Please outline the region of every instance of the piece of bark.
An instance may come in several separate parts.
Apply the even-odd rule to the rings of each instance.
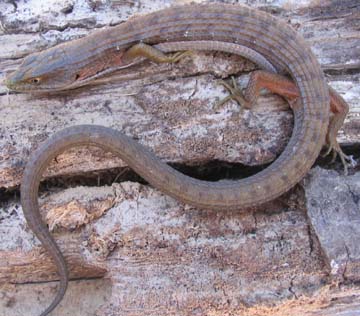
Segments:
[[[126,85],[112,78],[113,82],[94,87],[50,97],[44,97],[15,94],[7,95],[4,86],[0,84],[0,114],[3,119],[0,129],[0,187],[9,188],[19,184],[23,168],[29,154],[50,135],[66,126],[85,123],[105,125],[121,130],[152,149],[157,155],[166,161],[190,164],[201,164],[213,160],[241,163],[247,165],[258,165],[270,162],[282,151],[292,129],[292,119],[284,101],[276,96],[262,97],[252,111],[240,111],[237,105],[231,102],[217,112],[213,105],[226,95],[226,91],[216,83],[215,79],[254,69],[252,65],[239,58],[218,54],[206,54],[200,53],[175,65],[152,65],[148,63],[129,71],[144,80],[131,80],[125,76]],[[350,113],[339,135],[340,143],[352,144],[360,140],[359,132],[358,99],[360,94],[358,70],[360,62],[358,51],[360,44],[360,35],[357,31],[359,14],[356,1],[348,1],[340,7],[334,2],[300,4],[289,1],[286,5],[276,1],[267,6],[255,1],[252,5],[271,12],[288,21],[307,39],[329,76],[330,83],[350,104]],[[158,9],[164,5],[161,1],[146,2],[142,8],[132,3],[105,4],[93,7],[86,1],[78,1],[74,4],[60,1],[51,2],[48,7],[34,8],[31,3],[19,3],[16,9],[11,3],[2,4],[4,34],[0,35],[2,45],[0,65],[2,77],[22,61],[17,59],[27,54],[85,34],[96,28],[109,24],[118,24],[132,15]],[[66,156],[52,170],[48,175],[70,175],[124,166],[116,157],[106,156],[99,151],[95,151],[95,160],[80,160],[78,151]],[[239,80],[245,83],[247,76],[240,76]],[[65,12],[73,5],[72,13]]]
[[[328,272],[321,256],[320,248],[309,229],[301,193],[289,193],[287,199],[280,199],[256,208],[240,211],[219,212],[207,210],[199,210],[177,202],[173,199],[149,187],[135,183],[122,183],[110,187],[74,188],[47,195],[41,199],[42,210],[48,225],[56,230],[56,238],[69,263],[72,278],[94,277],[104,275],[111,280],[112,287],[111,304],[124,315],[132,315],[134,309],[143,314],[154,309],[164,315],[171,315],[175,310],[184,315],[196,306],[202,310],[210,306],[219,309],[225,306],[235,310],[243,306],[253,306],[257,304],[270,304],[285,299],[312,293],[326,281]],[[22,283],[55,280],[54,267],[29,232],[19,233],[17,240],[11,238],[18,229],[7,223],[25,223],[19,207],[11,203],[4,211],[5,215],[0,224],[0,233],[9,237],[2,242],[0,254],[0,281],[10,283]],[[18,244],[32,244],[28,252],[20,252]]]
[[[241,305],[237,308],[232,308],[228,301],[224,301],[220,307],[210,302],[188,306],[187,310],[179,313],[174,306],[169,314],[170,315],[202,315],[229,316],[233,315],[256,316],[291,316],[295,315],[310,316],[337,316],[341,315],[354,316],[358,316],[360,309],[360,292],[356,289],[345,289],[338,291],[328,291],[324,290],[317,294],[310,297],[304,297],[299,300],[288,300],[283,303],[276,306],[262,306],[250,307]],[[113,316],[116,309],[112,300],[97,310],[96,316]],[[157,315],[163,310],[158,306],[154,306],[153,308],[146,311],[146,315],[153,316]],[[127,313],[132,316],[139,316],[143,315],[143,311],[135,309]],[[202,296],[198,293],[193,293],[194,296]],[[175,297],[174,304],[175,307],[177,303]]]
[[[323,312],[333,315],[342,310],[353,313],[358,307],[359,290],[354,287],[351,296],[347,290],[326,292],[330,269],[323,260],[322,249],[308,222],[303,194],[297,189],[279,199],[256,208],[239,211],[218,212],[207,210],[199,210],[180,204],[173,199],[151,188],[135,183],[122,183],[111,187],[75,188],[44,195],[41,199],[42,211],[48,225],[57,231],[55,236],[68,260],[72,278],[99,277],[105,274],[111,285],[111,295],[107,294],[107,302],[98,309],[97,315],[111,315],[115,311],[124,315],[157,315],[178,315],[220,313],[243,313],[247,315],[290,315],[293,311],[305,315],[319,315]],[[56,279],[54,267],[29,231],[22,229],[25,221],[16,202],[9,202],[1,214],[0,231],[2,241],[0,255],[0,279],[4,287],[1,292],[9,302],[21,310],[22,304],[16,303],[19,296],[5,286],[9,283],[27,283]],[[40,304],[31,302],[26,304],[38,305],[34,310],[39,310],[47,305],[52,296],[45,295]],[[1,315],[9,311],[7,304],[0,306]],[[317,178],[318,173],[314,172],[313,178]],[[325,203],[319,198],[319,204]]]
[[[92,270],[82,270],[82,266],[103,267],[103,272],[93,276],[102,276],[106,270],[111,286],[111,294],[96,315],[111,315],[115,310],[123,315],[157,315],[187,315],[196,311],[199,315],[213,313],[256,315],[289,315],[294,312],[304,315],[334,315],[342,311],[356,315],[359,299],[359,289],[330,290],[325,284],[329,282],[328,274],[331,268],[323,261],[322,253],[324,249],[320,233],[317,238],[309,225],[305,211],[304,197],[298,189],[286,196],[257,208],[240,211],[219,212],[198,210],[181,204],[151,188],[134,183],[122,183],[110,187],[74,188],[47,195],[41,199],[42,210],[47,213],[46,219],[49,226],[59,231],[56,236],[70,264],[71,276],[75,278],[83,277]],[[11,238],[16,228],[6,224],[15,222],[24,223],[20,209],[12,203],[5,211],[0,227],[0,232],[10,237],[2,245],[10,249],[0,252],[0,280],[13,283],[35,282],[54,279],[54,268],[47,264],[46,253],[36,260],[27,253],[22,253],[22,263],[11,261],[12,253],[20,253],[16,248],[33,240],[29,232],[25,232],[16,241]],[[306,182],[306,190],[325,178],[326,172],[314,171],[311,177],[313,183]],[[352,219],[344,216],[342,227],[350,227]],[[321,206],[328,198],[320,195],[317,200]],[[310,212],[309,217],[312,224],[314,215]],[[5,292],[9,298],[15,295]],[[44,307],[49,302],[42,300]],[[347,282],[352,279],[347,274]],[[66,230],[75,230],[69,234]],[[43,260],[39,266],[37,260]],[[24,273],[25,266],[29,272]],[[349,272],[352,266],[348,263]]]
[[[268,316],[272,315],[283,316],[291,316],[295,315],[308,316],[338,316],[342,315],[351,316],[358,316],[360,309],[360,292],[357,288],[345,287],[336,288],[335,286],[326,286],[319,291],[314,295],[310,297],[303,296],[297,300],[291,300],[277,306],[261,306],[248,309],[244,311],[241,315],[248,316]],[[223,314],[219,313],[214,313],[214,315],[232,315],[230,314]]]
[[[330,289],[327,287],[317,292],[314,296],[308,297],[303,297],[297,300],[288,300],[281,304],[274,306],[243,307],[234,312],[228,311],[225,306],[219,310],[212,306],[208,307],[208,314],[216,316],[228,316],[240,314],[246,316],[268,316],[272,315],[283,316],[291,316],[295,315],[310,316],[337,316],[341,315],[352,316],[358,316],[360,308],[360,294],[359,290],[349,287],[342,287],[339,289]],[[110,300],[112,287],[110,280],[104,279],[98,280],[88,280],[74,281],[70,282],[67,293],[62,301],[52,313],[52,316],[62,316],[68,313],[72,315],[92,316],[117,315],[116,310],[111,308],[111,302]],[[52,283],[44,283],[46,284],[10,285],[4,287],[0,287],[0,309],[2,312],[2,316],[27,315],[38,315],[43,311],[42,307],[53,298],[56,292],[56,284]],[[194,308],[190,313],[182,315],[201,315],[201,310]],[[137,315],[137,311],[133,311],[133,315]],[[42,305],[36,304],[33,302],[40,302]]]
[[[91,230],[91,225],[85,226],[101,216],[116,203],[116,194],[113,188],[109,187],[99,188],[86,188],[80,187],[75,189],[71,189],[45,197],[40,203],[43,217],[51,231],[56,230],[55,235],[60,248],[64,251],[69,267],[71,278],[88,278],[105,276],[106,268],[101,258],[111,251],[118,238],[119,227],[115,225],[111,230],[105,230],[97,233]],[[0,254],[0,282],[15,283],[20,283],[46,281],[57,279],[56,270],[48,254],[39,246],[39,242],[34,238],[31,232],[24,230],[26,224],[18,204],[11,203],[3,210],[4,216],[1,221],[0,234],[2,242]],[[92,256],[91,252],[83,250],[91,247],[82,243],[90,241],[96,255]],[[64,234],[65,230],[74,232],[70,234]],[[85,229],[77,229],[84,226]]]
[[[356,282],[360,280],[360,172],[348,177],[340,176],[335,171],[326,171],[317,167],[309,174],[306,186],[307,213],[318,238],[328,263],[331,268],[331,273],[343,281],[343,280]]]

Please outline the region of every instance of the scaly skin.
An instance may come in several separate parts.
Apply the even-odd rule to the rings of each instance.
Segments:
[[[155,187],[179,200],[201,208],[221,210],[238,209],[262,203],[273,199],[285,192],[301,180],[311,167],[323,146],[329,122],[329,91],[318,62],[302,38],[286,24],[267,14],[243,6],[218,4],[194,5],[171,8],[130,20],[126,23],[93,34],[87,37],[51,48],[45,51],[27,57],[18,70],[7,78],[7,84],[10,89],[28,92],[36,92],[64,90],[84,84],[116,68],[129,66],[137,62],[138,56],[129,53],[129,49],[140,42],[155,45],[160,43],[186,41],[211,41],[234,44],[247,47],[265,58],[280,73],[287,72],[297,85],[298,100],[297,105],[293,107],[295,121],[293,134],[283,153],[269,167],[257,174],[248,178],[236,181],[208,182],[193,179],[179,173],[165,164],[140,145],[116,131],[98,126],[79,126],[67,129],[55,135],[43,144],[32,156],[25,170],[21,190],[23,210],[30,227],[52,256],[58,268],[61,283],[59,291],[53,302],[40,316],[46,316],[60,302],[66,290],[68,279],[65,260],[41,219],[38,204],[38,188],[42,173],[51,160],[67,148],[82,144],[93,144],[116,153],[140,175]],[[217,50],[227,50],[218,45]]]

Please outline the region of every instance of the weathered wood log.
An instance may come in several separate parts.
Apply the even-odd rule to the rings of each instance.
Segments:
[[[326,287],[317,292],[315,296],[301,298],[287,301],[277,306],[265,306],[247,307],[243,306],[235,311],[232,311],[224,306],[217,308],[210,304],[204,310],[197,307],[189,308],[188,313],[183,315],[207,313],[215,316],[240,314],[246,316],[262,316],[269,315],[290,316],[294,315],[315,316],[337,316],[342,315],[353,316],[357,316],[359,312],[360,294],[356,288],[348,287],[334,288]],[[99,279],[97,280],[83,280],[70,282],[67,295],[52,315],[59,316],[69,313],[73,315],[94,315],[98,316],[109,315],[118,315],[112,305],[111,299],[116,295],[112,295],[112,287],[110,281],[106,279]],[[44,284],[12,285],[0,286],[0,309],[2,312],[2,316],[25,315],[38,315],[42,310],[38,304],[44,304],[52,298],[56,290],[56,285],[52,283],[46,283]],[[137,311],[133,310],[131,315],[144,315]],[[156,311],[149,311],[154,314]],[[177,312],[176,315],[182,315]]]
[[[358,309],[359,292],[357,288],[333,291],[326,284],[355,281],[359,278],[356,269],[359,265],[358,235],[349,236],[353,231],[350,226],[357,222],[355,209],[349,209],[350,218],[344,215],[341,222],[342,229],[333,229],[329,236],[321,230],[324,221],[323,214],[317,214],[318,205],[325,202],[312,187],[323,187],[327,172],[316,169],[309,178],[306,185],[309,219],[305,210],[304,197],[301,189],[297,188],[282,198],[256,208],[239,211],[218,212],[207,210],[199,210],[180,204],[171,198],[147,186],[129,182],[106,187],[78,187],[45,195],[41,200],[42,209],[49,227],[57,232],[55,236],[67,258],[72,279],[105,276],[110,282],[112,290],[107,302],[98,310],[98,315],[111,315],[115,310],[122,315],[188,314],[195,310],[202,314],[213,312],[235,313],[240,311],[249,315],[279,314],[284,316],[296,311],[306,315],[322,315],[323,310],[331,315],[343,308],[347,312]],[[54,267],[45,253],[40,250],[30,233],[9,224],[24,222],[20,210],[14,203],[9,203],[0,227],[4,235],[2,246],[11,250],[0,251],[0,283],[23,283],[55,280]],[[333,199],[348,205],[352,200],[352,193],[360,189],[354,177]],[[348,251],[345,265],[342,249],[343,236],[347,236],[346,246]],[[329,212],[325,219],[335,224],[337,213]],[[29,246],[23,248],[36,247],[29,252],[19,251],[18,244]],[[332,186],[341,185],[341,177],[336,177]],[[349,290],[352,294],[352,300],[347,299]],[[13,305],[22,309],[22,302]],[[21,232],[14,241],[15,231]],[[10,297],[16,297],[12,292],[6,293]],[[341,298],[334,304],[335,297]]]
[[[210,304],[219,308],[230,299],[232,308],[273,302],[275,298],[290,298],[311,293],[327,280],[327,267],[320,254],[321,249],[310,233],[302,199],[292,192],[288,198],[289,202],[280,200],[269,203],[258,209],[250,209],[243,212],[234,211],[222,212],[199,210],[180,204],[173,199],[149,187],[134,183],[125,183],[101,188],[77,187],[46,196],[41,202],[48,226],[57,230],[56,237],[69,262],[72,278],[103,276],[105,268],[112,284],[113,301],[117,298],[116,309],[121,306],[121,315],[132,315],[130,310],[138,310],[140,314],[156,306],[155,310],[164,314],[167,309],[170,314],[176,308],[180,314],[199,304],[203,306]],[[14,250],[0,251],[0,274],[2,282],[21,283],[54,280],[54,267],[46,255],[37,248],[29,252],[20,252],[16,244],[35,241],[27,232],[18,236],[17,242],[10,238],[5,244]],[[12,219],[21,216],[19,212],[4,219],[3,225],[16,222]],[[15,236],[10,226],[7,236]],[[70,235],[67,230],[74,230]]]
[[[107,277],[103,281],[71,281],[70,292],[54,315],[73,314],[120,315],[295,315],[357,315],[360,310],[360,291],[354,282],[358,280],[360,256],[353,220],[360,212],[357,200],[360,194],[355,180],[347,180],[316,169],[305,183],[305,194],[299,186],[279,199],[256,208],[235,212],[202,211],[183,205],[147,186],[134,183],[124,183],[106,187],[79,187],[64,189],[71,179],[64,180],[63,188],[47,187],[42,196],[43,215],[68,260],[72,279]],[[23,168],[30,153],[50,135],[66,126],[85,123],[106,125],[123,131],[150,148],[165,161],[195,166],[216,160],[240,163],[251,166],[270,162],[282,151],[292,131],[292,116],[285,101],[278,96],[265,93],[251,111],[241,109],[232,101],[216,111],[213,106],[227,94],[215,80],[234,75],[243,87],[255,66],[242,58],[219,53],[198,52],[175,65],[157,65],[146,62],[135,68],[114,75],[110,82],[57,95],[34,96],[7,92],[4,85],[0,83],[0,266],[0,314],[6,316],[27,314],[36,315],[52,300],[57,283],[23,284],[57,280],[54,266],[26,225],[17,196],[5,195],[5,189],[19,186]],[[360,140],[359,96],[360,42],[360,4],[355,0],[340,1],[272,1],[271,5],[262,1],[251,1],[251,5],[286,19],[305,36],[321,63],[330,83],[350,104],[350,113],[339,135],[341,144],[358,144]],[[0,2],[0,81],[27,54],[88,33],[93,29],[120,23],[134,14],[140,14],[164,7],[164,1],[111,1],[59,0],[40,5],[35,0],[27,2]],[[100,150],[85,147],[60,155],[49,169],[45,177],[88,175],[97,170],[110,170],[125,167],[122,161]],[[354,209],[343,213],[345,196]],[[334,227],[329,238],[324,220]],[[173,5],[179,1],[168,1],[165,5]],[[337,228],[340,217],[342,229]]]

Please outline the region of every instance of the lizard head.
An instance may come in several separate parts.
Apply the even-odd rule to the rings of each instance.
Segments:
[[[67,58],[63,49],[59,46],[37,53],[31,54],[25,58],[19,68],[17,69],[6,77],[5,82],[6,86],[11,90],[23,92],[42,92],[63,90],[75,82],[77,79],[71,67],[66,67],[65,59]]]
[[[79,40],[61,44],[37,53],[32,54],[23,59],[23,63],[14,72],[9,74],[5,80],[6,86],[11,90],[22,92],[48,92],[61,91],[76,88],[87,84],[97,78],[117,69],[127,67],[132,64],[123,60],[123,56],[125,49],[110,48],[101,54],[89,54],[92,42],[80,39]]]

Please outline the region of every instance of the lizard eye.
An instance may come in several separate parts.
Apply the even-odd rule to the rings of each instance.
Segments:
[[[29,78],[29,83],[36,84],[40,83],[40,78],[31,78],[30,80]]]

